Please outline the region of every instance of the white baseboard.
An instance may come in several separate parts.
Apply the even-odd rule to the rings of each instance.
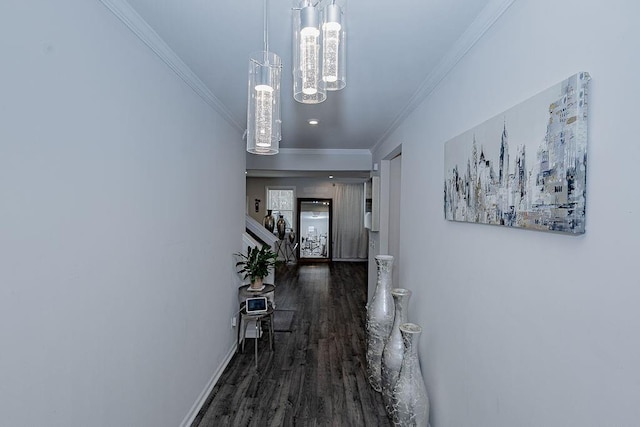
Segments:
[[[230,350],[221,364],[215,372],[203,390],[198,397],[190,410],[180,425],[180,427],[190,427],[200,410],[204,404],[221,375],[235,354],[237,347],[237,343],[234,343]]]

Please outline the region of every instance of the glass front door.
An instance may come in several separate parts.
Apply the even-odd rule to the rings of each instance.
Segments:
[[[331,260],[331,199],[298,199],[298,226],[299,234],[298,238],[299,256],[300,260]]]

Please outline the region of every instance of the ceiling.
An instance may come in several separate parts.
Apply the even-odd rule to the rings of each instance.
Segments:
[[[450,53],[491,0],[398,0],[393,2],[349,0],[346,12],[347,40],[347,86],[341,91],[329,92],[325,102],[314,105],[299,104],[292,97],[292,27],[291,20],[293,0],[268,0],[269,8],[269,49],[282,57],[282,140],[279,148],[318,149],[370,149],[383,140],[402,117],[418,93]],[[238,130],[239,140],[246,126],[248,58],[250,53],[263,49],[263,0],[128,0],[128,3],[208,89],[212,94],[217,107]],[[319,126],[311,126],[306,121],[312,118],[320,120]]]

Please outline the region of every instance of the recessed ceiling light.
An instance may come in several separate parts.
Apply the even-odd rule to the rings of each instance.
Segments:
[[[329,175],[329,179],[333,179],[335,177],[333,175]]]
[[[316,119],[309,119],[308,122],[309,125],[318,125],[319,123],[320,122]]]

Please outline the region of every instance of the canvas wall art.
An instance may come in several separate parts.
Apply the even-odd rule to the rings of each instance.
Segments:
[[[445,148],[444,210],[446,220],[480,223],[573,234],[585,233],[585,217],[587,150],[588,90],[590,75],[585,72],[580,72],[539,94],[447,142]]]

